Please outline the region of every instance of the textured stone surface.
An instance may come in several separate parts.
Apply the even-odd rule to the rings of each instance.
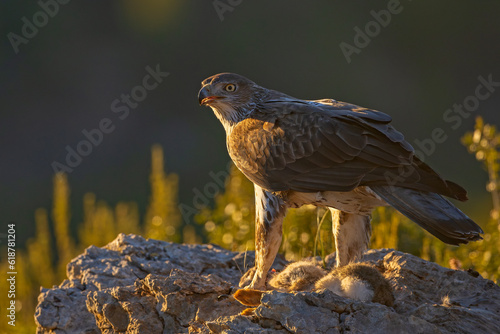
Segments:
[[[104,248],[90,247],[67,265],[68,278],[60,286],[42,290],[35,316],[39,333],[258,333],[500,333],[500,288],[492,282],[465,272],[444,268],[411,255],[391,250],[371,250],[362,259],[380,268],[393,287],[396,300],[393,308],[375,303],[365,303],[340,297],[329,291],[289,293],[270,291],[264,294],[253,316],[238,315],[245,308],[231,297],[244,269],[253,264],[253,253],[242,254],[230,252],[213,245],[182,245],[154,240],[147,240],[139,236],[122,234]],[[278,259],[272,267],[282,270],[285,261]]]

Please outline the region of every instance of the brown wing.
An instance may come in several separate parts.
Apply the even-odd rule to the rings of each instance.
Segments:
[[[234,129],[228,141],[228,150],[237,167],[253,182],[270,191],[294,190],[304,192],[329,191],[349,191],[361,185],[393,185],[434,192],[460,199],[465,199],[465,190],[449,181],[444,180],[426,165],[414,157],[413,147],[403,139],[405,138],[390,125],[391,118],[387,114],[332,100],[310,101],[271,101],[263,104],[247,119],[239,123]]]

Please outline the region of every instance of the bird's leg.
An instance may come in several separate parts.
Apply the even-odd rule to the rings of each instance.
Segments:
[[[260,289],[265,290],[267,272],[271,267],[280,246],[282,239],[282,222],[286,212],[286,206],[281,198],[255,185],[256,218],[255,237],[255,268],[253,277],[245,275],[240,282],[240,286],[244,286],[245,288]]]
[[[329,208],[332,215],[332,224],[336,247],[336,255],[337,267],[343,266],[354,261],[359,258],[368,248],[371,235],[371,229],[370,216],[360,215],[349,213],[332,208]]]

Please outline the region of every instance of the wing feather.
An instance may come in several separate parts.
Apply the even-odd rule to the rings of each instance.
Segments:
[[[404,137],[389,124],[391,120],[390,116],[380,112],[332,100],[304,101],[303,100],[269,101],[260,105],[249,117],[235,126],[228,139],[228,150],[237,167],[252,181],[268,191],[292,190],[305,192],[326,191],[349,191],[361,185],[386,185],[391,182],[387,175],[397,175],[391,185],[395,185],[428,191],[432,191],[457,198],[456,190],[462,190],[444,180],[427,166],[414,157],[414,150]],[[405,167],[408,175],[401,175]]]

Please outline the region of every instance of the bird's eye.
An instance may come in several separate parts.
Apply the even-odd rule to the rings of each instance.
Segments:
[[[229,92],[234,92],[236,90],[236,86],[233,84],[227,84],[224,89]]]

